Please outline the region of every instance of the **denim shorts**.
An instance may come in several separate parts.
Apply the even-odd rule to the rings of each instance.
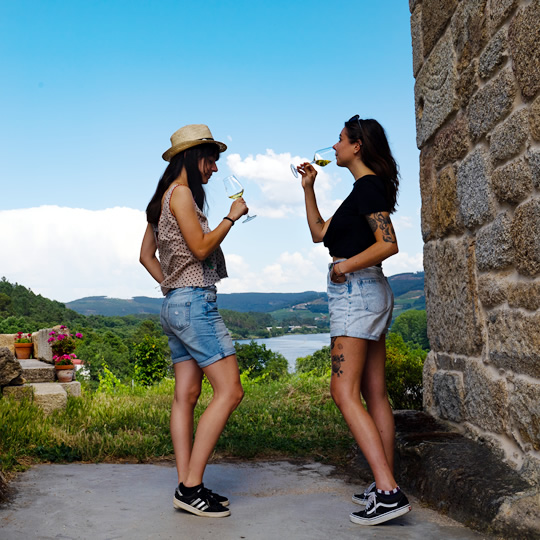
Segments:
[[[201,368],[206,367],[225,357],[237,354],[229,333],[217,308],[217,294],[215,285],[209,287],[184,287],[171,290],[165,297],[161,311],[161,322],[164,332],[168,338],[173,363],[194,359]]]
[[[330,337],[347,336],[378,341],[382,335],[387,333],[391,322],[394,299],[390,286],[380,267],[375,266],[349,273],[345,275],[346,279],[345,283],[335,283],[330,280],[331,262],[329,270],[327,281],[330,321]]]

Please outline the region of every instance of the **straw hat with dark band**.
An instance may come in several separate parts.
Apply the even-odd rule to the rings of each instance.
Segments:
[[[203,124],[194,124],[185,126],[176,131],[170,138],[171,142],[171,147],[162,156],[165,161],[169,161],[178,153],[192,147],[203,144],[211,143],[217,145],[219,149],[219,152],[223,152],[228,148],[224,143],[214,140],[208,127]]]

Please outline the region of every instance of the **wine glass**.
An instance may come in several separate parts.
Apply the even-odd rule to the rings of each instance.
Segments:
[[[328,147],[316,151],[313,160],[309,163],[318,165],[322,167],[327,165],[335,159],[335,151],[333,147]],[[298,178],[298,172],[295,165],[291,164],[291,170],[294,176]]]
[[[239,198],[243,196],[244,189],[242,185],[234,175],[230,175],[223,179],[225,190],[229,198],[234,200]],[[253,219],[258,216],[249,216],[249,213],[243,221],[245,223]]]

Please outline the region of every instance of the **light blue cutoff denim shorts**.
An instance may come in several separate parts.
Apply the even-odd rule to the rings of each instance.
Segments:
[[[331,337],[346,336],[378,341],[382,335],[387,333],[391,323],[394,300],[393,294],[389,284],[380,267],[375,266],[349,273],[345,275],[346,281],[340,284],[331,281],[330,276],[332,265],[340,261],[329,264],[329,271],[327,279],[327,284],[330,319],[330,331]]]
[[[162,305],[161,314],[161,323],[168,340],[173,364],[193,358],[202,369],[219,360],[236,353],[232,340],[217,307],[217,293],[215,285],[207,287],[184,287],[171,290],[166,296]]]

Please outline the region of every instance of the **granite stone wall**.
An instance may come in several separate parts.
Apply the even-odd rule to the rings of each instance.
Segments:
[[[424,407],[430,414],[463,428],[469,436],[488,442],[502,457],[532,483],[540,484],[540,0],[410,0],[417,136],[420,158],[426,304],[431,351],[424,366]]]

